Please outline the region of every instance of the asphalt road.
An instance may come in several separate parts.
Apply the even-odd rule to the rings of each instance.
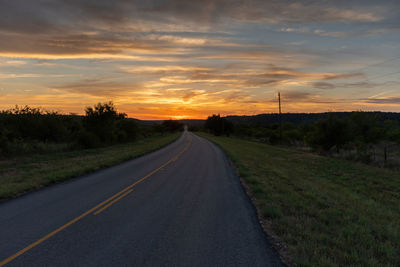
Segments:
[[[282,266],[280,259],[268,242],[258,222],[255,212],[238,179],[223,152],[212,143],[186,131],[176,142],[162,149],[144,156],[101,171],[62,183],[0,204],[0,266],[116,266]]]

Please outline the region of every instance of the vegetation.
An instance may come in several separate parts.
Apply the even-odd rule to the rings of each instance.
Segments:
[[[211,116],[204,122],[204,130],[215,135],[232,134],[237,137],[258,141],[274,145],[278,144],[303,148],[307,149],[311,149],[321,154],[344,158],[387,167],[400,168],[400,126],[398,120],[390,120],[382,118],[380,113],[374,112],[353,112],[351,113],[330,113],[313,122],[301,123],[296,123],[285,122],[281,125],[276,123],[267,124],[264,119],[264,125],[247,123],[248,124],[233,124],[229,121],[231,117],[222,118],[218,115]],[[191,126],[189,129],[196,130],[202,130],[198,127]],[[273,122],[275,122],[275,117],[271,117]],[[236,118],[232,121],[241,121]],[[293,117],[299,119],[301,117]]]
[[[38,153],[44,153],[68,151],[81,149],[101,147],[122,143],[131,142],[142,138],[181,130],[182,126],[179,122],[173,121],[167,121],[160,125],[138,125],[137,120],[127,118],[126,114],[118,112],[112,102],[99,103],[93,107],[87,107],[85,110],[85,116],[64,115],[36,108],[32,108],[27,106],[21,108],[17,106],[13,109],[0,111],[0,156],[6,157]]]
[[[206,121],[205,120],[204,128],[212,133],[217,136],[225,134],[229,136],[229,135],[233,130],[233,124],[224,118],[220,117],[220,115],[214,115],[208,117]]]
[[[299,266],[398,266],[400,258],[400,174],[393,171],[335,158],[327,157],[291,149],[236,138],[218,137],[202,133],[200,134],[222,147],[233,161],[255,197],[255,203],[258,207],[262,218],[268,221],[272,229],[286,244],[294,262]],[[365,140],[365,136],[356,136],[366,142],[373,142],[374,139]],[[320,124],[321,128],[327,127]],[[343,141],[337,140],[337,144]]]
[[[172,120],[165,120],[162,124],[158,125],[155,126],[157,131],[162,133],[167,132],[183,131],[183,124],[178,121]]]
[[[129,159],[139,156],[158,149],[172,142],[178,138],[180,134],[176,132],[162,136],[160,135],[146,138],[133,142],[104,147],[73,151],[42,154],[36,154],[28,156],[2,160],[0,162],[0,200],[14,197],[26,192],[34,190],[58,182],[94,171],[98,169],[108,167]]]
[[[40,188],[44,186],[112,165],[157,149],[175,140],[179,136],[179,132],[183,127],[181,123],[174,121],[167,121],[158,125],[139,125],[136,120],[127,118],[125,114],[118,112],[112,102],[98,104],[93,107],[86,107],[85,116],[65,115],[47,111],[38,108],[20,107],[0,112],[0,200],[14,197],[22,193]]]
[[[297,125],[302,124],[310,124],[314,123],[319,120],[327,118],[332,113],[338,118],[342,118],[351,116],[354,112],[326,112],[324,113],[282,113],[280,117],[279,114],[275,113],[264,114],[254,115],[239,115],[227,116],[226,119],[236,125],[244,124],[252,126],[267,126],[273,124],[279,124],[282,118],[282,121]],[[400,122],[400,113],[392,112],[368,112],[368,114],[379,117],[382,121],[389,120],[396,121]]]

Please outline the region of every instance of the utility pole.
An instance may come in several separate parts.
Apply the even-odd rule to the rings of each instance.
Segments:
[[[280,92],[278,92],[278,96],[279,108],[279,116],[280,132],[280,141],[282,144],[282,122],[281,107],[281,97]]]

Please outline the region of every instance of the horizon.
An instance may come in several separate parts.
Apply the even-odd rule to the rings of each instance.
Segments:
[[[251,114],[242,114],[238,115],[234,114],[226,114],[222,115],[218,113],[209,114],[202,118],[175,118],[171,117],[157,118],[141,118],[129,116],[129,114],[126,114],[128,119],[135,119],[143,121],[153,121],[176,120],[207,120],[207,118],[213,115],[219,115],[222,117],[245,116],[252,117],[250,116],[271,115],[279,115],[279,112],[263,112],[265,113]],[[360,110],[347,110],[343,111],[333,111],[311,112],[282,112],[281,115],[296,114],[304,114],[308,115],[313,114],[339,113],[352,113],[356,112],[379,113],[389,113],[400,114],[400,112],[387,111],[373,110],[368,111]],[[85,116],[84,112],[80,113],[66,112],[60,112],[53,110],[49,110],[39,106],[38,107],[26,105],[30,108],[37,108],[44,112],[56,112],[60,115],[67,116]],[[14,105],[14,108],[24,108],[25,106]],[[7,109],[0,110],[0,112],[12,110],[13,108]],[[117,107],[117,112],[120,112]]]
[[[146,2],[138,1],[80,1],[48,0],[39,4],[26,0],[0,1],[0,110],[10,109],[16,105],[38,107],[63,113],[74,113],[83,116],[85,107],[101,102],[113,101],[119,112],[126,113],[129,117],[144,120],[187,119],[205,119],[212,114],[248,116],[278,112],[277,93],[281,91],[283,113],[311,113],[365,111],[400,112],[400,21],[396,10],[400,10],[400,2],[392,0],[378,1],[305,1],[211,0],[196,2],[175,0]]]

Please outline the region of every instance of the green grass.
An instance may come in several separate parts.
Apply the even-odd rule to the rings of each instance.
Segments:
[[[135,142],[94,149],[80,150],[68,152],[49,153],[41,155],[32,155],[25,157],[16,157],[12,159],[4,160],[0,160],[0,201],[18,196],[23,193],[35,190],[48,185],[92,172],[96,170],[114,165],[124,161],[150,152],[158,149],[176,140],[180,135],[180,133],[176,133],[162,136],[155,136],[143,139]]]
[[[261,216],[271,224],[273,232],[281,238],[287,246],[293,262],[299,266],[400,266],[400,173],[339,159],[324,157],[309,153],[233,138],[213,136],[201,133],[200,135],[207,138],[222,147],[235,164],[251,190]]]

